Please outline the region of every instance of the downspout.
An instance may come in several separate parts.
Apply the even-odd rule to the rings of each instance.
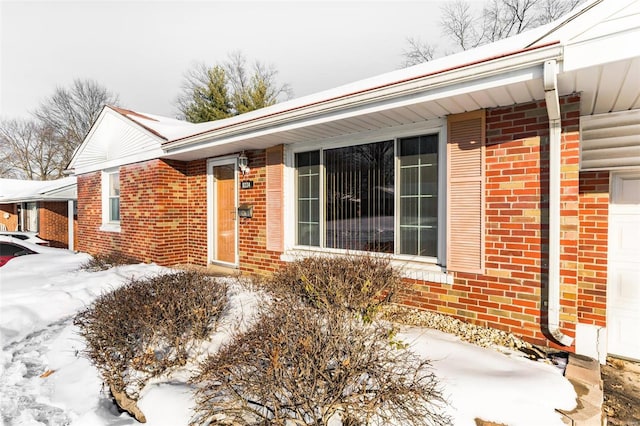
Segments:
[[[544,85],[546,106],[548,115],[549,125],[549,209],[548,289],[548,331],[555,340],[564,346],[570,346],[574,339],[564,334],[560,329],[560,238],[560,220],[561,216],[560,207],[561,179],[561,121],[558,90],[557,89],[557,65],[556,60],[549,60],[544,62]]]

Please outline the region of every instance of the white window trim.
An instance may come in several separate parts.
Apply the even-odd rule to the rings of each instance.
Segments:
[[[102,224],[99,230],[107,232],[121,232],[120,221],[111,221],[110,218],[109,191],[110,187],[110,176],[115,173],[119,173],[119,168],[102,170],[101,183],[101,192],[102,214]]]
[[[439,119],[431,121],[396,127],[382,131],[369,132],[343,137],[289,145],[285,146],[285,161],[286,165],[285,178],[285,215],[285,223],[295,223],[297,219],[297,211],[295,173],[295,153],[317,150],[324,150],[391,140],[394,140],[394,165],[397,160],[397,141],[403,138],[428,134],[438,134],[439,141],[438,150],[438,183],[438,257],[434,258],[397,254],[380,253],[381,256],[391,256],[393,265],[399,267],[403,277],[452,285],[453,276],[446,272],[446,249],[446,200],[447,178],[446,162],[447,132],[446,120]],[[356,252],[348,250],[303,246],[296,245],[296,227],[286,227],[285,240],[285,250],[280,259],[284,261],[291,261],[308,256],[340,254],[361,254],[375,255],[375,252]],[[323,208],[320,212],[320,231],[322,236],[324,229]],[[324,185],[320,185],[320,198],[324,199]],[[321,174],[324,175],[323,164],[321,164]],[[399,220],[395,212],[396,227]],[[395,238],[398,236],[396,228]]]

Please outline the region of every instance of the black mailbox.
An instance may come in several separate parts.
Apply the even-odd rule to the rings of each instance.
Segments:
[[[241,218],[252,218],[253,214],[253,205],[251,205],[243,204],[238,207],[238,216]]]

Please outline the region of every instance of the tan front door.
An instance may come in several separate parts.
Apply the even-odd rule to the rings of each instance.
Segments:
[[[218,165],[214,165],[212,170],[213,180],[213,204],[214,220],[213,229],[214,261],[232,264],[236,264],[237,240],[237,233],[236,186],[235,169],[235,162]]]

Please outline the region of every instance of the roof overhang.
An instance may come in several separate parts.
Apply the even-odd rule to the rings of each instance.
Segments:
[[[545,61],[554,60],[558,63],[558,94],[562,96],[580,93],[580,116],[640,109],[640,26],[636,23],[640,10],[640,0],[630,2],[594,0],[575,13],[545,27],[485,46],[413,67],[402,72],[394,72],[320,94],[218,122],[202,125],[203,132],[163,142],[164,158],[187,160],[227,154],[248,149],[260,149],[279,144],[308,143],[335,138],[340,138],[420,123],[467,111],[526,103],[544,99],[543,72]]]
[[[26,191],[18,195],[0,197],[0,204],[7,204],[27,202],[40,202],[45,201],[56,202],[73,200],[77,200],[77,183],[73,183],[62,186],[54,187],[51,189],[39,190],[28,192]],[[50,183],[50,181],[45,181],[42,183]]]
[[[244,149],[260,149],[283,143],[310,142],[392,128],[441,118],[451,114],[480,109],[533,101],[545,97],[542,85],[543,62],[550,59],[559,60],[562,56],[562,47],[557,43],[542,46],[483,60],[409,79],[311,104],[297,106],[288,110],[221,127],[199,135],[165,143],[162,148],[166,151],[165,158],[187,161],[210,156],[224,155]]]

